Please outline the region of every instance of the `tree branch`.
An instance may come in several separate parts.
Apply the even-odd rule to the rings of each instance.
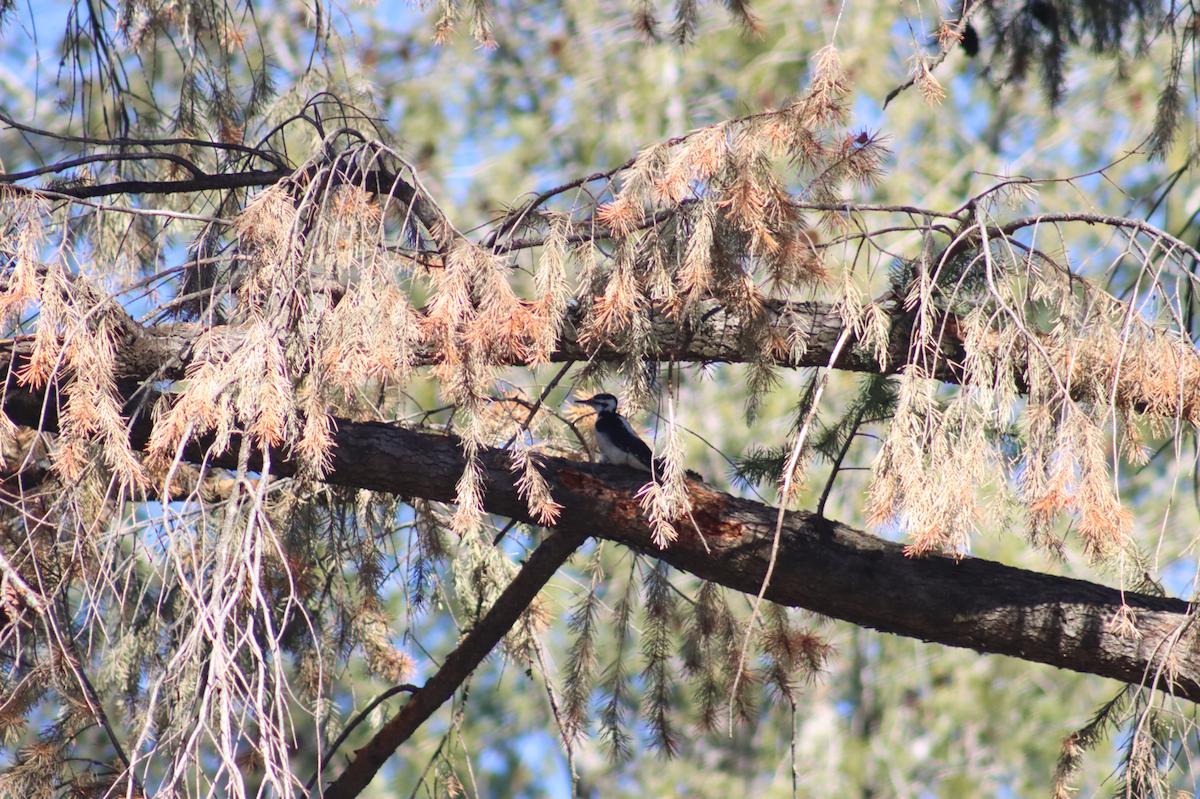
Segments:
[[[901,546],[804,511],[786,513],[778,565],[766,598],[886,632],[1038,662],[1133,683],[1147,682],[1191,701],[1200,701],[1200,653],[1190,646],[1174,646],[1178,637],[1191,629],[1190,605],[1182,600],[1129,593],[1093,583],[1016,568],[976,558],[940,556],[909,558]],[[620,542],[700,577],[749,594],[757,593],[768,567],[776,508],[716,491],[698,482],[689,483],[694,517],[704,542],[689,523],[678,526],[679,539],[660,551],[635,496],[643,477],[623,468],[545,458],[543,474],[563,509],[557,529]],[[450,502],[465,461],[453,438],[416,433],[381,423],[344,423],[338,430],[328,482]],[[504,452],[490,448],[480,455],[489,475],[483,505],[490,512],[534,523],[518,492]],[[1121,636],[1110,623],[1128,610],[1135,632]],[[285,472],[295,467],[279,462]]]
[[[253,147],[240,144],[184,137],[160,138],[128,138],[124,137],[102,138],[62,134],[22,124],[4,114],[0,114],[0,122],[14,129],[38,137],[50,138],[58,141],[96,146],[121,148],[136,147],[170,147],[180,145],[241,153],[266,160],[281,168],[285,168],[285,160],[282,155],[261,147]],[[11,175],[7,179],[13,179]]]
[[[412,696],[399,713],[386,723],[367,745],[356,751],[356,757],[335,781],[322,792],[323,799],[352,799],[363,791],[386,761],[457,689],[510,630],[547,582],[587,538],[586,534],[563,527],[545,538],[526,560],[524,566],[484,616],[446,660],[440,669]]]
[[[212,174],[192,179],[165,181],[146,180],[134,181],[121,181],[80,186],[60,186],[47,190],[7,183],[17,176],[0,175],[0,184],[6,185],[9,191],[27,192],[34,195],[45,194],[54,198],[68,197],[76,199],[90,199],[107,196],[131,194],[174,194],[268,186],[276,183],[292,174],[291,169],[269,171],[251,170],[233,173]]]
[[[1194,646],[1193,615],[1186,601],[1124,592],[1098,584],[1020,569],[980,559],[939,556],[907,558],[903,547],[804,511],[786,513],[776,569],[765,595],[769,600],[883,631],[986,653],[1002,654],[1131,683],[1152,685],[1194,702],[1200,702],[1200,649]],[[776,508],[724,494],[698,482],[689,482],[692,517],[669,548],[658,550],[636,495],[644,475],[621,468],[545,457],[542,471],[556,502],[563,506],[556,533],[537,569],[527,569],[468,640],[472,643],[423,688],[430,692],[390,723],[388,737],[364,751],[353,768],[361,781],[454,691],[456,674],[482,659],[524,607],[513,604],[535,595],[550,562],[561,563],[586,536],[616,541],[702,578],[750,594],[757,593],[767,573]],[[418,433],[385,423],[341,421],[336,431],[326,483],[452,502],[466,461],[456,438]],[[488,512],[534,523],[517,488],[506,451],[485,448],[479,454],[486,476],[483,504]],[[15,423],[53,429],[55,401],[44,419],[38,396],[10,385],[4,408]],[[240,440],[235,436],[224,454],[209,453],[205,440],[188,446],[184,458],[220,467],[235,467]],[[294,476],[299,466],[286,447],[271,452],[271,471],[278,476]],[[134,420],[131,439],[136,447],[147,441],[153,422],[144,414]]]
[[[743,321],[714,299],[698,304],[697,324],[681,329],[679,320],[658,303],[647,309],[650,342],[644,358],[683,363],[745,363],[760,359],[759,349],[745,340]],[[203,358],[213,358],[215,353],[235,353],[248,332],[241,325],[213,326],[190,323],[174,323],[144,328],[116,352],[116,374],[120,380],[181,379],[203,345]],[[793,339],[798,331],[806,345],[801,353],[779,351],[777,365],[784,368],[826,366],[845,325],[831,303],[771,300],[764,303],[768,336],[785,342]],[[898,372],[909,360],[911,325],[910,317],[894,315],[883,363],[878,360],[872,347],[862,347],[854,334],[834,364],[834,368],[879,374]],[[580,361],[621,362],[628,357],[621,349],[605,345],[592,350],[579,341],[582,312],[576,307],[570,314],[549,361],[559,363]],[[954,324],[938,325],[942,335],[941,350],[943,356],[934,367],[934,377],[955,384],[962,379],[962,344]],[[33,351],[34,337],[0,340],[0,372],[15,359],[19,363]],[[414,366],[435,366],[440,360],[430,351],[418,351]],[[508,365],[525,365],[524,361],[514,356]]]
[[[0,181],[7,182],[22,180],[41,175],[61,172],[91,163],[116,162],[128,162],[152,160],[165,160],[183,167],[197,179],[205,177],[206,173],[190,160],[174,154],[173,153],[104,153],[89,155],[18,173],[8,173],[0,176]]]

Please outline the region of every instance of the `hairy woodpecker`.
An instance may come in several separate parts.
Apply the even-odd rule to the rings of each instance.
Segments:
[[[618,400],[613,394],[601,393],[580,402],[593,408],[597,413],[595,424],[595,438],[601,454],[601,462],[633,467],[647,472],[654,471],[652,452],[647,444],[641,439],[627,420],[617,412]]]

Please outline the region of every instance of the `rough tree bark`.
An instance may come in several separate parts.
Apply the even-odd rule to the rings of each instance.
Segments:
[[[123,337],[114,356],[119,381],[183,378],[189,365],[203,359],[233,357],[251,331],[237,325],[215,326],[184,322],[142,327],[128,317],[120,307],[110,303],[104,308]],[[745,362],[759,357],[759,346],[749,346],[743,336],[744,323],[713,299],[699,303],[695,311],[700,323],[682,330],[677,319],[658,303],[646,310],[651,344],[644,357],[654,360],[693,363]],[[784,343],[799,334],[806,343],[803,353],[789,353],[783,345],[778,348],[776,364],[782,368],[825,367],[845,325],[831,303],[770,300],[764,304],[769,337]],[[872,347],[861,346],[853,334],[833,367],[844,370],[877,373],[895,373],[908,363],[911,326],[907,317],[893,314],[889,338],[881,361]],[[574,308],[549,360],[559,363],[578,361],[622,361],[628,356],[614,347],[585,348],[578,338],[579,308]],[[941,326],[941,360],[931,366],[935,378],[954,383],[962,379],[962,344],[954,324]],[[0,369],[7,373],[15,359],[18,366],[33,351],[34,337],[0,340]],[[414,366],[429,366],[438,362],[432,352],[418,352]]]
[[[1122,592],[1102,585],[1025,570],[975,558],[907,557],[902,546],[799,510],[786,514],[778,560],[766,597],[774,602],[807,609],[874,629],[983,652],[1002,654],[1133,683],[1151,684],[1192,701],[1200,701],[1200,654],[1191,641],[1189,604],[1183,600]],[[696,481],[689,484],[698,536],[690,521],[678,525],[679,539],[663,550],[657,548],[635,495],[645,476],[624,468],[546,458],[542,469],[556,500],[563,505],[555,553],[564,541],[594,537],[622,543],[688,572],[739,591],[757,593],[767,572],[777,509],[725,494]],[[380,423],[344,423],[339,428],[328,482],[450,502],[465,461],[453,437],[423,434]],[[493,513],[532,522],[504,451],[486,449],[481,456],[489,477],[483,504]],[[355,797],[382,763],[381,749],[392,751],[407,739],[391,736],[385,746],[375,741],[359,752],[360,761],[327,788],[326,797]],[[291,473],[295,465],[273,453],[272,466],[282,474]],[[439,704],[447,698],[441,672],[426,685],[438,685]],[[490,632],[497,642],[507,629]]]
[[[786,513],[778,560],[766,597],[775,602],[814,611],[874,629],[988,653],[997,653],[1133,683],[1151,684],[1192,701],[1200,701],[1200,656],[1193,642],[1187,601],[1124,592],[1093,583],[1019,569],[980,559],[933,556],[917,559],[906,557],[903,547],[803,511]],[[725,494],[696,481],[689,484],[700,541],[690,521],[679,525],[680,538],[663,551],[655,546],[635,495],[644,477],[627,469],[546,458],[543,473],[563,511],[555,534],[542,543],[492,611],[427,683],[325,792],[325,797],[356,797],[391,754],[446,700],[502,637],[553,571],[589,536],[624,544],[698,576],[739,591],[757,593],[767,570],[777,510]],[[417,433],[383,423],[341,423],[328,483],[451,502],[465,461],[455,438]],[[481,455],[488,477],[484,506],[495,514],[531,521],[503,450],[485,450]],[[272,469],[283,477],[297,468],[284,452],[272,452]],[[234,466],[234,455],[217,457],[213,465]],[[1113,621],[1127,619],[1124,629]]]
[[[1200,654],[1165,645],[1187,625],[1188,602],[1126,593],[1089,583],[1022,570],[971,558],[930,557],[916,560],[905,556],[903,547],[801,511],[786,515],[779,561],[767,598],[889,632],[1036,661],[1131,682],[1153,679],[1157,685],[1194,701],[1200,700]],[[706,538],[702,544],[690,523],[680,525],[680,539],[664,551],[657,550],[634,495],[640,486],[636,475],[621,469],[547,457],[543,470],[563,511],[558,527],[627,544],[704,578],[755,594],[765,574],[777,510],[691,482],[694,519]],[[326,482],[450,502],[464,462],[454,438],[415,433],[387,423],[340,423]],[[5,375],[4,410],[16,424],[55,430],[57,398],[20,387],[14,377],[26,342],[8,341],[0,360]],[[526,504],[518,495],[503,450],[483,450],[482,459],[489,472],[485,506],[490,512],[531,522]],[[143,378],[154,375],[161,359],[140,360],[141,345],[132,342],[118,360],[139,367],[125,372],[120,386],[133,393],[138,370]],[[1115,614],[1124,607],[1133,611],[1137,633],[1122,638],[1109,628]],[[131,421],[131,440],[135,447],[147,441],[152,422],[143,412]],[[271,453],[272,470],[283,477],[298,468],[284,447]],[[237,441],[210,464],[234,466]],[[207,454],[201,440],[187,450],[198,461]]]
[[[1154,681],[1158,686],[1193,701],[1200,701],[1200,653],[1170,644],[1189,627],[1188,602],[1120,591],[1097,584],[1020,569],[976,558],[940,556],[909,558],[901,546],[804,511],[786,513],[777,567],[766,598],[887,632],[1034,661],[1129,682]],[[666,549],[658,550],[635,495],[645,477],[622,468],[545,458],[543,472],[563,510],[557,527],[625,544],[693,574],[743,592],[757,593],[766,573],[777,514],[776,508],[725,494],[696,481],[689,483],[695,522],[705,540],[699,538],[689,520],[678,524],[679,538]],[[451,502],[464,463],[455,439],[418,433],[379,423],[356,423],[340,427],[329,482]],[[502,450],[483,451],[489,479],[484,501],[489,512],[532,522]],[[1117,613],[1131,613],[1136,632],[1122,636],[1112,622]]]
[[[777,563],[766,598],[883,631],[1157,687],[1192,701],[1200,701],[1200,663],[1187,601],[1120,592],[1101,585],[1019,569],[979,559],[934,556],[918,559],[906,557],[903,547],[803,511],[786,513]],[[449,659],[463,679],[500,639],[544,581],[587,536],[619,542],[700,577],[746,593],[757,593],[767,572],[778,510],[691,481],[692,519],[678,525],[679,539],[659,551],[635,495],[645,476],[620,468],[546,457],[542,471],[563,511],[549,552],[536,560],[537,570],[523,571],[513,599],[491,616],[491,626],[463,643],[471,652]],[[451,502],[465,462],[456,438],[415,432],[382,422],[339,422],[327,483]],[[331,786],[333,796],[354,797],[394,749],[455,690],[453,675],[440,672],[412,697],[391,729],[393,737],[361,750],[359,762]],[[0,367],[6,372],[4,410],[16,424],[55,429],[57,397],[22,388],[14,378],[28,341],[11,341],[0,344]],[[492,513],[532,522],[504,450],[488,449],[480,453],[488,477],[483,505]],[[141,380],[164,374],[163,353],[136,334],[121,347],[122,389],[132,396]],[[212,457],[201,440],[188,448],[185,458],[233,468],[240,443],[235,438],[226,453]],[[698,360],[737,359],[731,342],[713,334]],[[298,468],[285,447],[271,452],[271,471],[280,477],[294,474]],[[147,413],[133,413],[130,439],[136,448],[148,440],[152,423]],[[809,318],[834,328],[837,318],[813,306]],[[719,358],[721,341],[732,348]],[[561,350],[569,353],[569,336]]]

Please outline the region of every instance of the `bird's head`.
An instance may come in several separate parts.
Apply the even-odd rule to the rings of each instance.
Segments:
[[[618,400],[614,395],[606,393],[599,393],[589,398],[578,400],[582,404],[587,405],[599,413],[602,412],[615,412],[618,405]]]

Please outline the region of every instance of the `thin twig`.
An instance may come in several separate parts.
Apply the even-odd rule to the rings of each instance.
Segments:
[[[833,462],[831,472],[816,509],[817,516],[824,517],[824,509],[843,461],[855,437],[857,429],[866,410],[866,403],[862,403],[856,410],[844,443]]]
[[[547,398],[550,392],[554,390],[573,364],[572,362],[567,362],[547,385],[534,405],[529,409],[529,413],[519,429],[509,440],[505,445],[503,449],[509,449],[520,434],[527,431],[533,419]]]
[[[922,74],[918,71],[913,76],[895,88],[886,96],[882,108],[886,109],[889,103],[904,91],[913,86]],[[956,33],[961,34],[980,5],[977,1],[965,8],[955,28]],[[931,71],[941,65],[951,52],[953,45],[945,47],[942,51],[925,69]]]
[[[731,697],[736,695],[747,657],[751,638],[760,613],[760,606],[767,590],[777,562],[783,524],[791,491],[792,477],[810,430],[820,400],[829,380],[829,376],[853,330],[853,325],[845,325],[839,338],[831,353],[826,369],[821,378],[813,395],[807,415],[797,437],[791,454],[785,467],[776,523],[768,565],[755,601],[739,657],[739,663],[730,693]],[[730,707],[730,728],[732,733],[734,704],[731,700]]]
[[[310,791],[328,763],[353,730],[366,719],[373,710],[385,701],[395,695],[402,692],[415,693],[420,690],[418,686],[406,683],[391,688],[379,695],[350,722],[343,729],[339,736],[328,748],[328,756],[324,757],[318,751],[318,762],[314,772],[306,784],[306,790]]]

